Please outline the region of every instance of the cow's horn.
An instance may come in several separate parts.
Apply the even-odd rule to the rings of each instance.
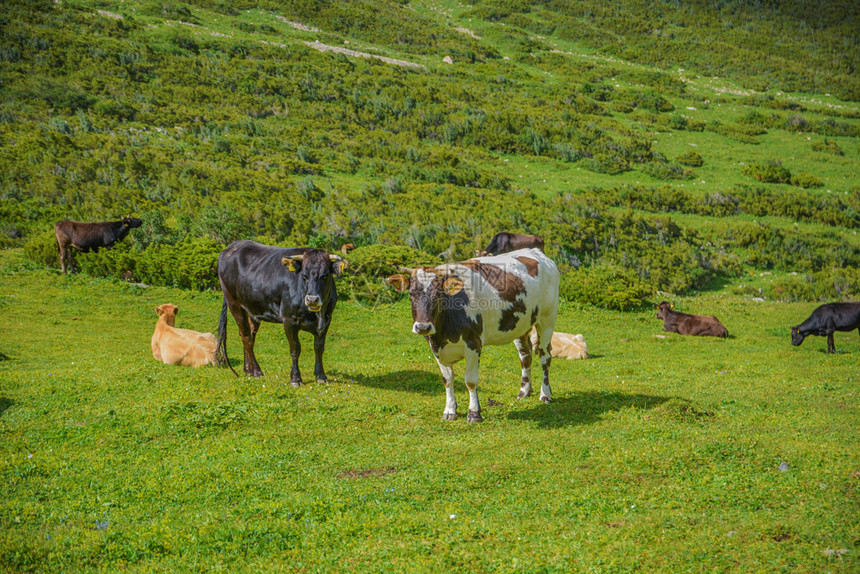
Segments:
[[[286,256],[282,259],[285,260],[302,261],[303,259],[303,255],[299,254],[300,255],[292,255]]]
[[[334,262],[341,261],[343,260],[342,257],[338,256],[334,254],[329,254],[329,256],[330,260]]]
[[[402,273],[409,273],[410,275],[414,273],[416,269],[400,266],[398,266],[398,270]]]

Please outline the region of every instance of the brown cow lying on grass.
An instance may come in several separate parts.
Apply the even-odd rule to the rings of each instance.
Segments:
[[[178,312],[178,307],[171,304],[164,304],[156,307],[156,312],[159,317],[151,342],[152,352],[155,359],[166,364],[198,367],[216,364],[215,357],[217,342],[215,336],[210,333],[201,333],[194,331],[175,327],[175,319]]]
[[[684,335],[728,337],[728,331],[715,316],[692,315],[673,311],[672,306],[669,302],[663,301],[657,306],[658,310],[656,318],[664,320],[664,331],[674,332]]]

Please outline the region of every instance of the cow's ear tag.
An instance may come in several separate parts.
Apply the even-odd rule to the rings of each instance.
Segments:
[[[282,263],[286,266],[289,271],[293,272],[297,272],[300,266],[300,260],[294,259],[290,257],[282,257]]]
[[[455,276],[450,276],[443,282],[442,287],[443,291],[446,295],[451,296],[458,294],[463,289],[464,285],[462,280]]]

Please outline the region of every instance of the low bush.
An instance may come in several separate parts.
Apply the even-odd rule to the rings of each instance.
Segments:
[[[688,151],[682,154],[681,154],[675,158],[675,161],[680,164],[690,167],[701,167],[704,163],[702,156],[698,153],[694,151]]]
[[[764,183],[791,183],[791,174],[789,170],[783,166],[779,160],[770,160],[763,163],[751,163],[744,167],[742,173]]]
[[[434,266],[443,262],[440,258],[407,246],[375,244],[356,248],[345,257],[349,263],[346,272],[338,278],[338,293],[345,298],[351,298],[363,304],[374,304],[393,302],[399,298],[399,294],[388,285],[385,280],[388,276],[398,273],[398,267]]]
[[[800,172],[791,178],[791,184],[805,189],[823,187],[823,181],[819,178],[810,174],[802,172]]]
[[[564,273],[561,279],[560,296],[568,301],[589,304],[603,308],[617,310],[628,310],[640,307],[644,299],[652,293],[653,289],[648,283],[641,280],[634,272],[619,266],[603,264],[592,267],[583,267]]]
[[[60,268],[58,244],[53,230],[40,233],[33,233],[25,243],[23,248],[25,257],[31,261],[41,266],[56,268]]]
[[[851,268],[822,271],[810,274],[794,275],[776,280],[771,286],[764,290],[764,295],[768,298],[781,301],[847,301],[860,299],[860,269]]]

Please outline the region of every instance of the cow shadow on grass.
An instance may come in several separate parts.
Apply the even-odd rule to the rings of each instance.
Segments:
[[[0,416],[1,418],[5,411],[15,404],[13,400],[5,397],[0,397]]]
[[[354,373],[330,372],[330,379],[336,379],[340,381],[347,381],[351,380],[360,385],[370,387],[390,390],[414,392],[429,395],[437,395],[445,392],[442,379],[438,372],[434,372],[415,370],[401,370],[378,375],[370,376]]]
[[[538,402],[533,407],[508,413],[507,418],[511,420],[536,422],[539,428],[555,428],[591,424],[600,420],[609,413],[630,408],[651,410],[669,401],[671,397],[613,392],[588,391],[575,393],[568,397],[554,398],[552,402],[547,404]],[[535,396],[524,400],[536,400]]]

